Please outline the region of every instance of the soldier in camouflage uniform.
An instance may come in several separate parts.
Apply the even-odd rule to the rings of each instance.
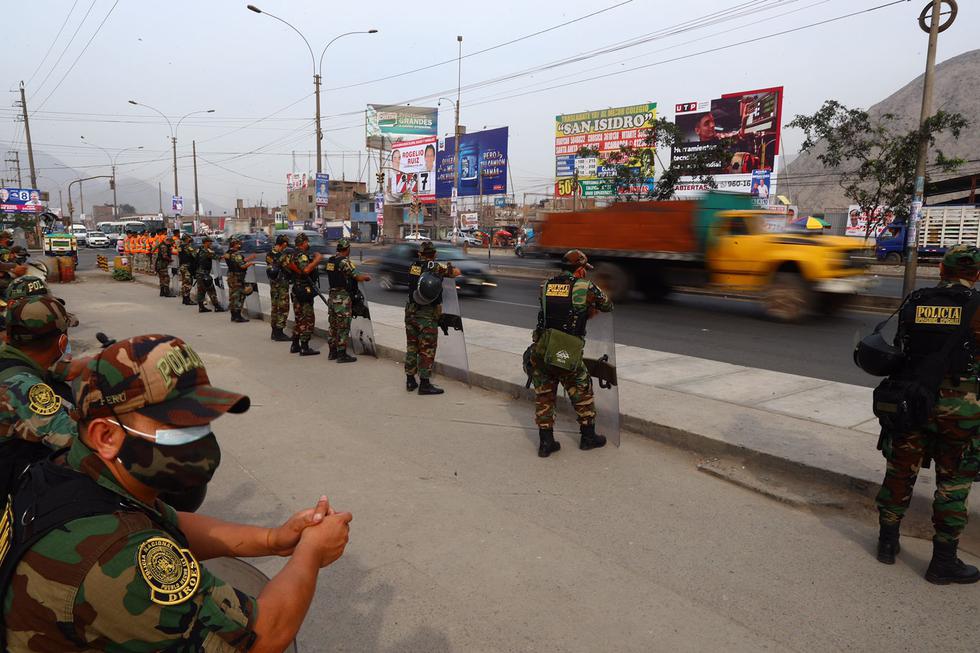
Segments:
[[[353,295],[357,283],[370,281],[370,275],[358,273],[355,265],[350,259],[350,241],[342,237],[337,244],[337,254],[327,260],[326,269],[330,288],[329,293],[329,323],[330,327],[329,346],[329,359],[342,363],[356,362],[356,357],[350,355],[347,350],[349,345]]]
[[[409,269],[410,277],[407,302],[405,312],[405,323],[407,344],[405,362],[406,390],[411,392],[417,389],[419,395],[436,395],[444,393],[443,389],[431,383],[431,375],[435,360],[438,342],[439,319],[441,315],[441,297],[432,303],[423,305],[416,302],[415,293],[423,274],[430,273],[441,278],[454,278],[462,273],[450,264],[438,263],[435,259],[437,251],[434,245],[428,241],[423,241],[419,248],[419,259]],[[416,383],[415,374],[419,375],[420,381]]]
[[[560,449],[560,444],[553,438],[558,384],[563,386],[576,413],[581,435],[580,449],[588,450],[604,446],[607,438],[594,432],[596,416],[591,376],[581,360],[575,369],[568,371],[549,365],[545,362],[543,350],[537,346],[546,330],[553,329],[581,338],[584,342],[587,320],[597,311],[608,312],[613,310],[613,304],[595,284],[584,277],[591,268],[584,253],[573,249],[562,258],[563,273],[545,282],[539,295],[540,309],[530,357],[531,379],[536,395],[535,421],[539,430],[539,457],[547,457]]]
[[[170,236],[165,236],[163,240],[157,240],[152,253],[154,268],[159,280],[159,285],[160,297],[168,297],[172,296],[170,288],[170,268],[173,257],[173,242]]]
[[[205,236],[197,256],[196,280],[198,289],[197,303],[201,313],[212,312],[204,304],[206,294],[211,301],[215,312],[222,312],[226,310],[218,301],[213,279],[211,273],[213,261],[219,261],[221,257],[212,248],[213,241],[210,236]]]
[[[293,339],[290,351],[305,356],[319,355],[319,351],[311,349],[309,345],[315,325],[314,301],[318,291],[318,277],[317,268],[323,256],[318,252],[311,258],[309,254],[309,242],[306,234],[301,233],[296,236],[294,254],[289,258],[288,267],[294,276],[292,296],[295,317]]]
[[[12,280],[26,273],[27,269],[24,265],[17,263],[15,254],[12,249],[12,234],[8,231],[4,230],[0,232],[0,297],[5,296],[6,290]]]
[[[968,584],[980,581],[980,570],[963,562],[956,556],[959,538],[967,523],[967,501],[972,485],[980,470],[980,394],[977,370],[978,359],[969,369],[966,376],[955,380],[947,377],[940,386],[939,397],[930,420],[923,429],[891,435],[883,448],[887,459],[886,475],[877,497],[880,529],[877,559],[887,564],[893,564],[900,550],[899,539],[900,524],[910,503],[918,473],[926,455],[930,454],[935,463],[936,488],[933,506],[934,544],[933,556],[925,578],[935,584]],[[972,290],[980,274],[980,251],[973,247],[955,246],[946,253],[940,268],[941,280],[937,288],[965,287]],[[980,310],[969,323],[973,336],[980,348]],[[902,320],[895,340],[900,342],[910,326]]]
[[[245,298],[245,271],[254,264],[255,255],[243,256],[241,252],[242,241],[236,237],[232,237],[229,241],[229,250],[223,257],[228,266],[228,273],[227,277],[229,296],[229,307],[232,322],[241,323],[250,321],[241,314]]]
[[[226,412],[242,413],[250,406],[248,397],[211,386],[201,358],[183,342],[171,336],[151,335],[118,342],[82,364],[75,382],[79,434],[64,457],[35,463],[26,474],[31,485],[13,494],[13,513],[27,510],[32,515],[31,528],[41,538],[32,543],[19,519],[4,532],[3,600],[7,647],[10,653],[68,651],[282,651],[293,641],[313,598],[318,572],[341,556],[348,538],[350,513],[335,513],[324,496],[315,507],[297,513],[277,528],[262,528],[176,511],[158,498],[161,493],[205,488],[220,461],[220,449],[210,424]],[[250,596],[225,583],[197,561],[204,557],[274,555],[290,557],[282,572],[258,598]],[[70,492],[75,500],[59,515],[52,494]]]
[[[192,271],[196,266],[197,251],[194,247],[191,235],[186,233],[181,236],[178,248],[178,256],[179,270],[181,281],[181,289],[182,303],[185,305],[193,305],[196,303],[189,297],[194,283],[194,276]]]
[[[284,332],[289,313],[290,303],[289,295],[290,283],[290,276],[287,267],[287,249],[289,245],[288,237],[284,234],[278,234],[274,246],[266,256],[266,273],[270,282],[271,308],[271,340],[283,342],[292,340]]]

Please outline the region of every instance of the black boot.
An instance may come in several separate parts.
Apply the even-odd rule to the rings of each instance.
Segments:
[[[416,390],[419,386],[414,375],[406,375],[406,389],[408,392],[412,392]]]
[[[970,584],[980,582],[980,572],[976,567],[963,563],[957,556],[958,542],[947,543],[934,540],[933,545],[933,556],[925,575],[926,580],[936,585],[946,585],[951,583],[962,584]]]
[[[553,428],[539,428],[539,445],[538,456],[544,458],[549,457],[551,454],[560,450],[561,446],[554,438]]]
[[[231,322],[238,323],[243,323],[249,321],[242,317],[241,312],[236,310],[231,310]]]
[[[195,305],[195,301],[194,303],[190,298],[191,297],[184,295],[186,296],[183,296],[182,304],[185,305]]]
[[[205,305],[203,301],[199,302],[198,303],[199,313],[205,313],[212,312],[210,308],[209,310]]]
[[[321,351],[315,350],[310,348],[308,342],[302,342],[300,348],[300,356],[312,356],[319,355]]]
[[[219,304],[215,304],[214,307],[214,312],[218,313],[225,312],[228,310]]]
[[[338,356],[338,351],[336,347],[331,345],[329,347],[328,360],[336,360]]]
[[[163,287],[160,287],[159,292],[159,296],[161,297],[165,297],[167,296],[166,291]]]
[[[352,363],[357,361],[357,358],[348,354],[345,349],[337,349],[336,359],[337,363]]]
[[[585,425],[580,426],[581,439],[580,440],[580,450],[589,450],[603,447],[606,443],[606,437],[595,434],[595,424]]]
[[[279,328],[273,328],[272,333],[271,340],[279,342],[287,342],[292,339],[284,333],[283,329]]]
[[[877,558],[879,562],[890,565],[895,564],[896,558],[901,549],[899,541],[899,536],[900,524],[880,524],[880,528],[877,552]]]
[[[290,348],[290,353],[300,353],[301,349],[298,336],[294,336],[292,339],[292,344]]]
[[[428,378],[422,378],[418,390],[418,395],[439,395],[444,393],[443,389],[432,384]]]

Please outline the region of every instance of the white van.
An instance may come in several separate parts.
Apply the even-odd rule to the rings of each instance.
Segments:
[[[87,245],[87,229],[84,224],[71,224],[71,232],[76,238],[78,245]]]

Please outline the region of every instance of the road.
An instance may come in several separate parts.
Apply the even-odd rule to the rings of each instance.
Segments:
[[[800,325],[778,324],[765,319],[758,304],[750,301],[692,294],[675,294],[667,303],[651,304],[638,302],[616,306],[617,342],[630,345],[746,366],[871,387],[877,384],[877,379],[867,375],[855,366],[851,358],[856,334],[866,334],[886,316],[865,312],[847,311],[836,317],[816,319]],[[463,297],[462,308],[466,318],[534,329],[537,311],[535,302],[539,280],[499,277],[499,286],[483,298]],[[362,285],[369,301],[392,305],[404,305],[406,295],[404,291],[387,292],[370,283]],[[544,277],[546,261],[508,257],[508,266],[517,263],[540,268]],[[94,268],[95,252],[83,249],[80,255],[80,270]],[[364,263],[365,272],[374,272],[374,265]],[[372,250],[366,250],[365,261],[372,259]]]
[[[652,651],[975,651],[980,608],[974,587],[933,587],[922,579],[931,549],[928,541],[905,537],[897,566],[877,564],[872,553],[877,534],[874,517],[812,506],[798,510],[696,471],[696,456],[626,433],[622,447],[578,452],[568,417],[559,423],[563,450],[545,461],[536,457],[530,403],[446,381],[442,397],[422,397],[404,392],[402,370],[391,361],[363,358],[355,365],[335,366],[324,357],[300,358],[286,353],[287,344],[270,342],[265,323],[231,325],[226,314],[203,314],[158,298],[150,285],[117,283],[99,275],[62,289],[68,304],[77,307],[82,326],[72,334],[77,356],[94,344],[97,329],[116,337],[153,331],[185,336],[205,362],[213,384],[250,394],[253,408],[243,416],[224,416],[213,424],[223,455],[202,513],[271,527],[326,492],[335,508],[352,511],[351,540],[343,559],[320,574],[317,596],[299,638],[300,650],[370,653],[476,653],[534,651],[645,653]],[[279,571],[285,560],[270,557],[256,563],[269,574]]]

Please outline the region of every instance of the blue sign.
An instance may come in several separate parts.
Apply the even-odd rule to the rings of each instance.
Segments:
[[[500,196],[494,198],[494,205],[497,207],[501,208],[506,206],[506,197]]]
[[[463,135],[460,142],[458,180],[460,197],[469,197],[484,195],[507,195],[508,136],[509,128],[501,128]],[[440,144],[436,167],[436,197],[441,198],[448,198],[452,196],[455,160],[455,137],[450,137]]]
[[[329,174],[323,173],[317,173],[315,183],[315,194],[316,206],[320,207],[328,205],[329,195]]]
[[[751,191],[751,196],[763,199],[768,200],[770,194],[771,184],[771,171],[765,170],[755,170],[752,172]]]
[[[570,177],[574,176],[575,170],[575,164],[576,156],[574,155],[562,155],[556,157],[556,177],[560,178],[565,177]]]
[[[17,212],[40,213],[43,209],[39,191],[35,189],[7,188],[0,188],[0,211],[5,212]]]

